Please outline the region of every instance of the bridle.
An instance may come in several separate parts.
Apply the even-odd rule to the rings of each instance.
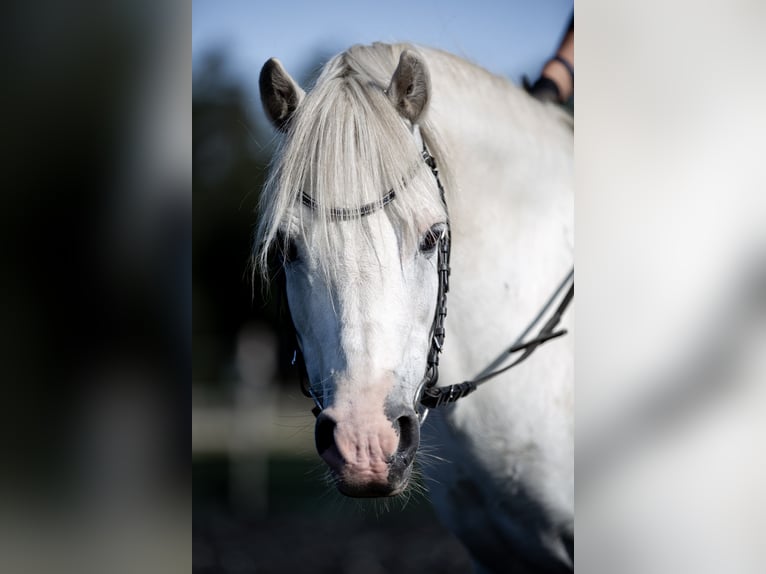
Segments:
[[[431,341],[427,358],[427,363],[425,373],[416,393],[414,408],[422,425],[427,415],[429,406],[424,404],[423,400],[434,389],[439,377],[439,356],[442,351],[446,334],[445,323],[447,312],[447,294],[449,290],[451,239],[449,216],[444,188],[439,177],[439,171],[435,160],[424,143],[421,153],[424,161],[434,175],[445,211],[447,213],[446,228],[439,240],[437,256],[437,267],[438,279],[437,302],[431,329]]]
[[[505,367],[488,372],[474,379],[442,387],[436,387],[439,376],[439,356],[442,351],[446,334],[445,321],[447,314],[447,294],[449,290],[451,238],[449,218],[447,216],[447,228],[439,240],[437,268],[438,281],[437,303],[431,330],[431,344],[429,350],[425,374],[416,394],[414,407],[421,423],[425,420],[429,410],[453,403],[475,391],[478,386],[507,371],[525,360],[543,343],[566,334],[566,330],[555,330],[564,312],[574,297],[574,274],[573,269],[554,295],[561,291],[567,282],[571,280],[569,289],[554,313],[534,339],[515,344],[502,354],[506,356],[524,350],[520,357]],[[435,160],[424,144],[422,152],[423,159],[434,175],[445,210],[448,213],[444,188],[439,177],[439,171]],[[539,314],[535,321],[528,327],[527,332],[540,320],[543,314]]]
[[[554,312],[535,337],[525,342],[518,342],[503,352],[498,360],[524,350],[522,355],[507,366],[487,372],[473,379],[443,387],[436,387],[439,377],[439,356],[442,352],[446,334],[445,321],[447,314],[447,294],[449,290],[451,239],[451,233],[445,191],[440,179],[436,162],[423,141],[421,156],[435,178],[444,208],[447,213],[446,228],[438,240],[437,265],[438,281],[437,302],[431,329],[431,339],[424,376],[415,395],[414,404],[420,423],[424,422],[429,410],[453,403],[475,391],[477,387],[523,362],[542,344],[566,334],[566,329],[556,330],[561,318],[574,296],[574,272],[573,268],[545,306],[521,336],[520,340],[539,323],[548,307],[568,283],[572,282],[564,297]],[[392,188],[380,200],[355,208],[331,208],[327,215],[334,220],[345,220],[367,216],[388,205],[396,196]],[[314,401],[315,405],[312,411],[316,417],[325,408],[313,390],[307,375],[299,343],[293,355],[293,364],[301,363],[301,387],[303,394]],[[303,205],[315,211],[321,210],[318,204],[308,193],[302,192],[301,200]]]

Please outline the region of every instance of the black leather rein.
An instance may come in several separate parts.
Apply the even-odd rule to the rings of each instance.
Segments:
[[[568,332],[564,329],[555,330],[574,296],[573,269],[564,283],[572,279],[570,287],[554,313],[541,329],[536,337],[528,341],[515,344],[505,351],[503,355],[511,355],[524,350],[524,353],[510,364],[500,369],[494,370],[470,380],[444,387],[435,387],[431,385],[425,387],[420,398],[420,404],[428,408],[436,408],[455,401],[475,391],[478,386],[511,369],[525,360],[541,345],[553,339],[563,336]]]

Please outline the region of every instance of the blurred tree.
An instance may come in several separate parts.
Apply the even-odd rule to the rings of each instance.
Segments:
[[[194,76],[192,116],[193,124],[193,273],[193,379],[198,382],[214,382],[234,376],[229,372],[236,336],[242,325],[249,321],[265,321],[274,327],[277,319],[274,305],[266,305],[261,298],[262,285],[250,283],[248,266],[256,207],[270,153],[265,143],[273,137],[258,125],[247,111],[248,98],[242,84],[228,75],[223,54],[215,51],[204,58]]]
[[[193,269],[192,273],[193,315],[193,380],[197,383],[219,383],[235,380],[234,359],[237,336],[244,325],[257,321],[276,334],[278,342],[278,379],[292,385],[297,374],[290,364],[294,343],[284,308],[280,309],[279,292],[275,287],[269,293],[258,276],[251,284],[249,264],[258,199],[274,149],[276,133],[262,114],[252,114],[253,107],[260,109],[259,96],[247,91],[246,84],[229,72],[225,55],[222,51],[212,51],[201,58],[194,71],[192,118],[193,122]],[[291,71],[306,90],[313,85],[323,65],[336,51],[319,46],[303,69]]]

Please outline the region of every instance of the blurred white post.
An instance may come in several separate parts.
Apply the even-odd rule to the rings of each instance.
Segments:
[[[237,364],[239,379],[234,392],[233,418],[232,422],[229,449],[230,473],[230,488],[232,503],[251,512],[263,513],[267,510],[268,496],[268,454],[271,449],[276,412],[276,393],[273,384],[276,368],[276,340],[274,335],[264,327],[246,326],[240,333],[237,345]]]

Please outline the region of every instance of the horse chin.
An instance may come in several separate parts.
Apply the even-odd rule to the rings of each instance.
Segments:
[[[364,482],[348,481],[335,476],[335,484],[339,492],[346,496],[354,498],[377,498],[394,497],[403,493],[409,484],[410,476],[412,467],[410,466],[398,477],[393,477],[389,474],[389,479],[386,483],[374,482]]]
[[[403,492],[407,486],[406,483],[393,488],[387,485],[350,485],[338,482],[337,487],[340,493],[351,498],[381,498],[397,496]]]

